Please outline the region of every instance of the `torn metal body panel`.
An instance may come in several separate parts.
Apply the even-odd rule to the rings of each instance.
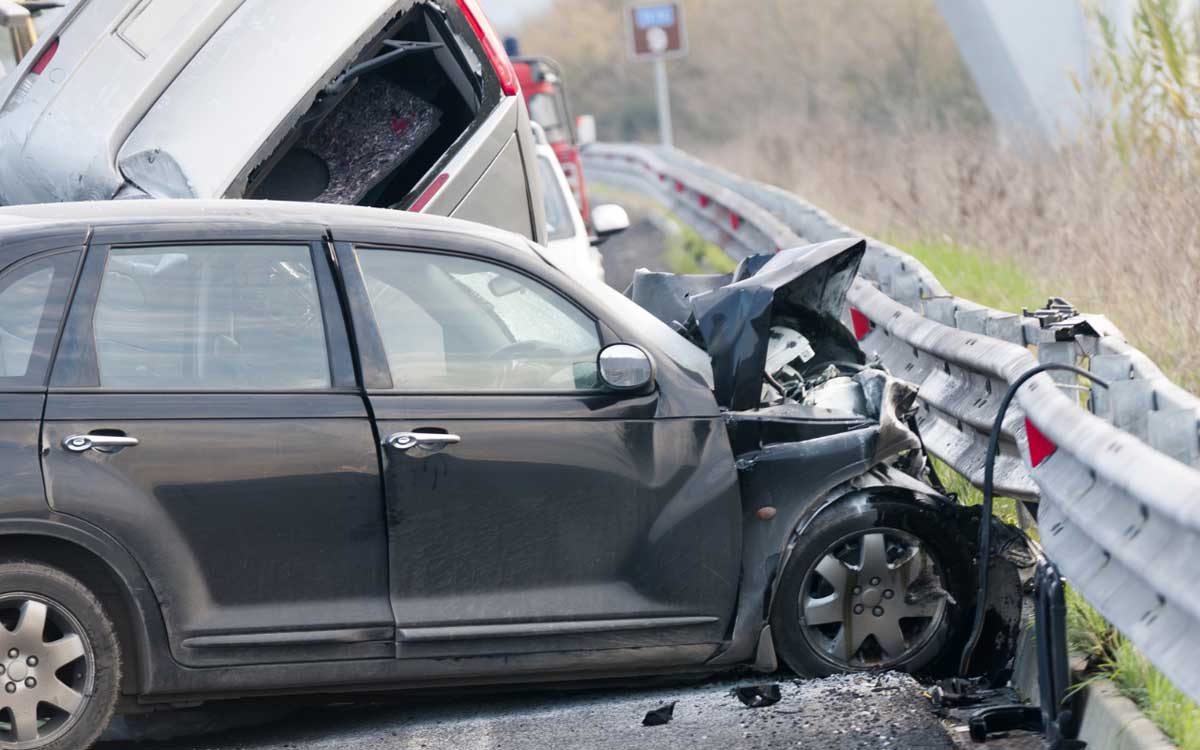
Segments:
[[[755,256],[744,260],[730,276],[678,276],[638,271],[628,293],[631,298],[668,323],[678,325],[709,353],[713,363],[718,403],[731,410],[754,408],[760,405],[763,379],[768,360],[772,329],[780,326],[799,331],[806,339],[820,344],[805,366],[815,367],[843,360],[861,364],[865,358],[854,340],[838,320],[866,249],[865,241],[848,239],[786,250],[772,256]]]
[[[714,665],[743,663],[753,658],[760,632],[768,622],[771,587],[779,572],[781,560],[790,540],[804,522],[839,496],[833,490],[870,469],[878,438],[878,427],[870,427],[805,441],[771,445],[739,457],[739,474],[742,497],[743,571],[735,624],[729,648],[713,659]],[[772,518],[765,522],[760,514],[766,507],[775,510]]]

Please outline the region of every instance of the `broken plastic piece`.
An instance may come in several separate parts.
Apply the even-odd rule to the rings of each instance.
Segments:
[[[1042,717],[1040,708],[1021,705],[1008,705],[984,708],[972,715],[969,721],[969,728],[971,739],[977,742],[985,742],[990,735],[1016,730],[1023,730],[1037,732],[1042,731]]]
[[[745,705],[751,708],[759,708],[773,705],[781,701],[781,693],[779,685],[775,683],[740,687],[733,690],[736,697]]]
[[[669,723],[672,719],[676,702],[672,702],[647,713],[643,720],[643,726],[660,726]]]

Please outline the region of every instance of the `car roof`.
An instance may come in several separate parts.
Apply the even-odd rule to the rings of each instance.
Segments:
[[[86,229],[148,225],[161,226],[174,224],[237,228],[302,226],[328,228],[335,230],[418,230],[471,237],[495,242],[526,255],[534,254],[525,238],[494,227],[446,217],[388,209],[345,205],[256,200],[128,200],[41,204],[0,207],[0,242],[8,235],[29,231]]]

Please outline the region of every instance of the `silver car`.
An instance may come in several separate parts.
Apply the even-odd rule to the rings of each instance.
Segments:
[[[0,204],[143,198],[262,198],[388,207],[459,217],[514,231],[537,241],[545,241],[545,219],[528,117],[511,64],[476,0],[356,0],[350,4],[304,0],[80,0],[0,84]]]

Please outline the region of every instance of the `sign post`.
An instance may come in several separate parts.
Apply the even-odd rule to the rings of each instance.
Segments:
[[[661,143],[668,146],[673,145],[673,132],[669,88],[669,81],[666,63],[668,59],[680,58],[687,54],[687,43],[682,0],[667,2],[640,2],[629,5],[626,10],[626,24],[631,58],[635,60],[650,60],[654,62],[658,117]]]

